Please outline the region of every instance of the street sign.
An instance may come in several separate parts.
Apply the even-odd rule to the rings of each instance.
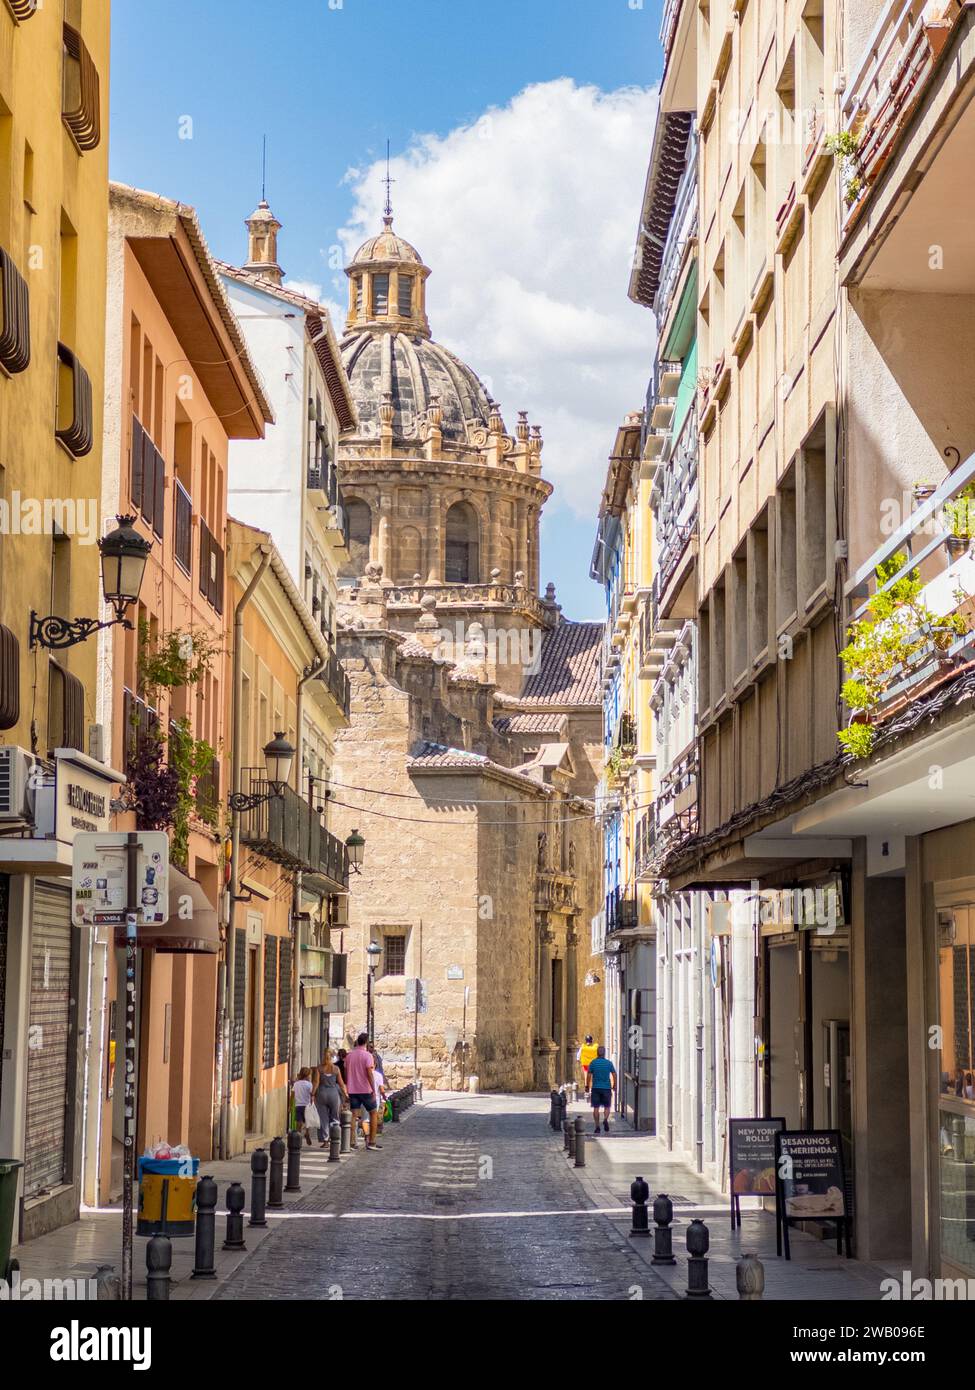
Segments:
[[[73,844],[72,919],[76,926],[124,925],[126,920],[127,892],[127,832],[76,833]],[[136,892],[137,926],[165,923],[169,917],[169,838],[165,831],[139,831]]]
[[[447,980],[462,980],[464,977],[464,970],[462,966],[458,964],[452,964],[447,967],[446,976]]]
[[[408,977],[406,981],[405,1000],[405,1010],[409,1013],[426,1013],[428,1006],[427,982],[421,978]]]

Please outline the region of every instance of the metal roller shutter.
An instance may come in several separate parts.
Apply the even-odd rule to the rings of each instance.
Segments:
[[[59,1186],[65,1181],[68,1167],[65,1147],[69,1038],[72,931],[70,915],[70,890],[39,882],[34,885],[31,948],[30,1019],[28,1042],[27,1111],[24,1188],[26,1198]]]

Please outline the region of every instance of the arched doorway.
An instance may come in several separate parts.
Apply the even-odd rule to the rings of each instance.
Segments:
[[[476,583],[479,579],[479,530],[477,514],[469,502],[457,502],[449,508],[446,518],[445,551],[445,582],[450,583]]]

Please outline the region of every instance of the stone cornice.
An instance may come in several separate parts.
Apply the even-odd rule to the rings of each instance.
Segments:
[[[515,492],[522,492],[536,499],[540,505],[552,495],[554,486],[539,475],[524,473],[517,469],[464,459],[450,460],[446,459],[430,460],[421,457],[385,458],[350,457],[342,451],[338,460],[342,486],[383,482],[402,483],[415,478],[428,483],[432,480],[460,482],[464,485],[483,483],[495,492],[501,488]]]

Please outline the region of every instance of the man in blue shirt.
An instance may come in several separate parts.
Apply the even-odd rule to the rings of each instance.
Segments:
[[[616,1073],[614,1065],[605,1055],[605,1046],[600,1045],[595,1056],[589,1064],[586,1074],[586,1085],[587,1093],[591,1093],[591,1101],[594,1117],[594,1133],[599,1133],[600,1124],[599,1111],[603,1110],[603,1130],[608,1133],[609,1129],[608,1119],[613,1102],[613,1094],[616,1088]]]

